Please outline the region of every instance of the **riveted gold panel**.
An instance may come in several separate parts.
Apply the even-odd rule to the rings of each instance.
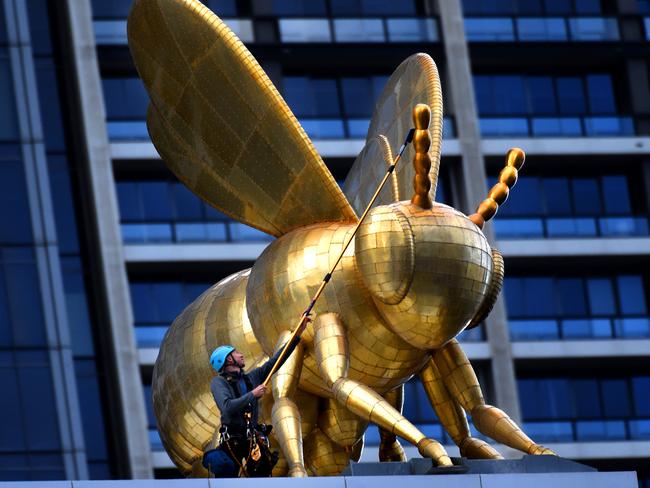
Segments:
[[[392,74],[376,104],[367,137],[368,145],[378,135],[385,136],[391,149],[396,153],[412,125],[412,109],[419,103],[427,104],[431,109],[431,121],[429,128],[431,144],[428,152],[431,162],[429,173],[431,184],[430,192],[431,200],[435,200],[435,195],[439,169],[443,126],[443,107],[441,86],[438,72],[435,62],[426,53],[416,53],[402,62]],[[363,209],[363,201],[367,203],[377,185],[376,172],[381,170],[383,165],[380,159],[375,158],[371,150],[358,156],[345,182],[344,192],[359,215]],[[410,163],[415,153],[414,147],[409,145],[403,155],[403,162],[397,166],[396,175],[398,194],[393,201],[410,199],[413,189],[414,168]],[[368,199],[356,197],[363,194]],[[382,200],[380,204],[388,203]]]
[[[149,111],[148,124],[152,141],[170,169],[196,194],[229,216],[276,236],[281,235],[296,227],[323,221],[354,221],[357,217],[304,131],[268,77],[244,45],[222,21],[198,0],[135,0],[129,16],[128,27],[129,44],[134,61],[155,108]]]

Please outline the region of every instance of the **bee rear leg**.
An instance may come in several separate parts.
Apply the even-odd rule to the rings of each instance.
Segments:
[[[407,459],[403,448],[397,439],[396,434],[379,427],[380,442],[379,451],[379,460],[382,462],[405,462]],[[383,396],[386,401],[401,414],[402,412],[404,396],[404,385],[400,386],[388,392]]]
[[[452,340],[441,349],[434,353],[433,359],[443,379],[444,384],[453,397],[471,416],[475,427],[484,434],[501,443],[529,454],[555,454],[550,450],[532,441],[506,413],[496,407],[486,404],[476,375],[468,359],[456,340]]]
[[[293,400],[298,386],[304,355],[304,348],[300,343],[291,355],[278,371],[272,378],[272,386],[273,396],[275,400],[272,409],[272,423],[281,448],[288,465],[288,477],[303,477],[308,475],[305,467],[303,453],[301,418],[300,410]],[[276,351],[284,345],[290,336],[290,332],[286,331],[280,335],[277,346]]]
[[[410,422],[406,419],[388,402],[372,389],[356,381],[347,378],[349,363],[348,343],[345,328],[338,315],[331,313],[318,315],[314,324],[315,337],[314,344],[316,360],[323,378],[331,389],[334,398],[349,410],[363,419],[373,422],[383,429],[398,435],[417,446],[421,455],[431,458],[440,466],[453,466],[451,461],[441,444],[432,439],[427,438]]]
[[[420,373],[420,379],[428,398],[438,417],[443,427],[459,448],[462,456],[477,459],[502,459],[501,455],[491,446],[483,440],[471,437],[465,412],[458,402],[454,399],[445,385],[441,374],[435,363],[431,358]]]

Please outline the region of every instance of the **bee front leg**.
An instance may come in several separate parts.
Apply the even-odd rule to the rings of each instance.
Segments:
[[[436,351],[433,356],[434,363],[443,379],[445,386],[454,398],[472,418],[475,427],[484,434],[501,443],[529,454],[554,454],[552,451],[532,441],[506,413],[499,409],[485,403],[479,382],[469,361],[458,342],[454,339],[448,343],[441,349]]]
[[[380,442],[379,451],[379,460],[382,462],[405,462],[407,459],[403,448],[397,439],[396,434],[379,427]],[[384,399],[401,414],[402,412],[404,396],[404,384],[388,392],[384,395]]]
[[[488,459],[502,459],[501,455],[491,446],[482,440],[471,437],[465,412],[458,402],[454,399],[445,385],[443,377],[434,361],[430,359],[419,375],[425,392],[443,427],[459,448],[461,455],[469,458]]]
[[[288,477],[306,477],[307,473],[304,463],[301,418],[300,411],[293,400],[300,378],[304,354],[304,347],[300,343],[286,361],[272,378],[272,387],[274,402],[272,409],[272,422],[275,432],[289,468]],[[285,330],[280,336],[276,348],[276,352],[289,340],[291,333]]]
[[[349,363],[348,341],[344,325],[337,314],[332,313],[318,314],[314,324],[315,337],[314,344],[316,359],[320,372],[330,388],[335,399],[359,417],[374,423],[383,429],[405,439],[409,442],[417,446],[421,455],[431,458],[440,466],[453,466],[452,462],[442,446],[437,441],[427,438],[410,422],[405,418],[387,401],[369,387],[351,379],[347,378]]]

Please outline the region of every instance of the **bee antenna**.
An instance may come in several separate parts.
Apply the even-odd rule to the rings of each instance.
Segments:
[[[413,135],[415,154],[413,158],[413,163],[415,171],[414,184],[414,194],[411,200],[412,203],[424,209],[429,209],[433,206],[430,194],[431,184],[429,173],[431,166],[431,159],[428,152],[431,144],[431,140],[428,128],[431,116],[431,110],[427,104],[417,104],[413,110],[413,119],[415,127]]]
[[[510,148],[506,155],[506,165],[499,175],[499,181],[490,190],[486,199],[481,202],[477,208],[476,213],[469,216],[469,219],[480,228],[482,229],[485,223],[496,215],[499,205],[502,205],[508,197],[510,189],[515,186],[518,178],[518,172],[524,164],[525,158],[525,154],[523,150],[519,148]]]

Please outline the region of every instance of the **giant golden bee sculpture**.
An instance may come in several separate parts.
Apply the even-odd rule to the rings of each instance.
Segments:
[[[147,119],[151,140],[168,166],[193,192],[232,218],[277,236],[252,267],[218,282],[187,307],[171,326],[160,349],[153,376],[153,401],[163,446],[183,474],[207,476],[200,462],[203,451],[216,440],[220,416],[209,389],[212,371],[207,357],[219,344],[234,344],[255,368],[287,340],[293,324],[341,252],[379,180],[393,160],[392,151],[410,129],[412,117],[416,129],[413,143],[404,154],[406,163],[399,165],[340,261],[314,310],[316,319],[303,331],[301,344],[272,379],[272,393],[262,400],[261,415],[273,424],[275,439],[284,456],[273,474],[295,476],[336,474],[360,455],[365,428],[370,421],[380,428],[379,458],[384,461],[405,460],[397,435],[416,446],[421,454],[443,467],[452,464],[442,445],[421,432],[401,414],[403,384],[418,374],[440,422],[466,457],[501,458],[492,446],[470,435],[466,412],[480,432],[510,447],[532,454],[553,454],[527,437],[505,412],[485,403],[476,375],[455,337],[464,329],[478,325],[489,313],[502,287],[504,269],[501,255],[490,247],[481,229],[506,199],[524,159],[522,150],[510,150],[498,183],[471,217],[434,201],[442,136],[442,97],[436,65],[427,54],[415,54],[403,62],[391,76],[376,106],[365,146],[355,162],[341,191],[293,114],[249,51],[219,18],[197,0],[135,0],[129,17],[128,36],[135,64],[151,98]]]

